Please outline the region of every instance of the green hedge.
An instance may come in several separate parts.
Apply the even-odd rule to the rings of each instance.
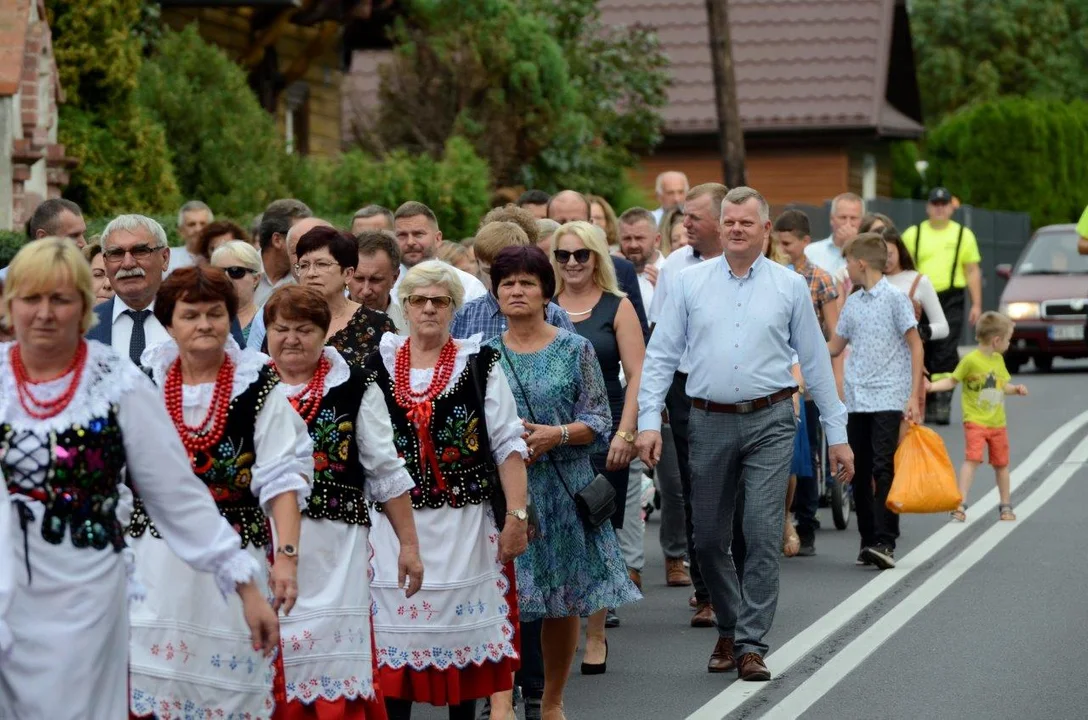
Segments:
[[[967,204],[997,210],[1022,211],[1030,214],[1034,226],[1076,221],[1088,199],[1088,102],[1008,98],[971,106],[948,117],[928,136],[927,153],[931,169],[930,184],[946,185]]]

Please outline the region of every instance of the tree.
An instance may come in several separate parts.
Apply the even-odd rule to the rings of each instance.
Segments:
[[[736,87],[727,4],[726,0],[706,0],[709,21],[710,45],[715,91],[720,150],[722,159],[723,177],[727,187],[747,186],[745,164],[745,149],[736,91]]]
[[[1063,99],[1088,98],[1088,75],[1083,71],[1088,63],[1088,0],[912,0],[911,21],[920,87],[927,120],[933,125],[950,112],[973,102],[984,102],[1007,96]]]
[[[179,186],[185,197],[202,199],[218,213],[235,216],[261,208],[288,191],[281,177],[285,167],[283,149],[272,118],[261,106],[248,85],[244,71],[218,48],[205,42],[192,24],[181,31],[164,33],[157,43],[157,51],[140,69],[134,100],[165,128],[170,141],[170,157]]]
[[[143,13],[143,0],[46,0],[60,80],[67,100],[61,107],[57,139],[66,146],[67,154],[79,160],[64,194],[81,205],[86,215],[173,209],[177,202],[177,186],[167,152],[166,138],[160,125],[132,103],[137,74],[141,63],[141,42],[132,35]]]
[[[995,101],[975,104],[950,116],[931,132],[928,140],[929,170],[934,182],[953,188],[965,203],[995,210],[1023,211],[1029,213],[1035,226],[1074,221],[1083,208],[1088,192],[1088,166],[1083,162],[1088,153],[1088,103],[1081,101],[1068,102],[1019,98],[1003,98]]]
[[[382,70],[378,116],[360,132],[364,147],[381,154],[398,147],[438,157],[450,137],[463,136],[487,162],[498,185],[526,185],[550,190],[573,186],[611,196],[623,189],[625,169],[660,140],[661,121],[657,111],[665,102],[666,61],[653,34],[642,28],[616,29],[603,26],[593,0],[462,0],[412,0],[391,34],[395,44],[393,60]]]

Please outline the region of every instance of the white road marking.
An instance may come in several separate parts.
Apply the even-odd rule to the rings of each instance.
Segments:
[[[999,498],[994,487],[982,499],[971,505],[966,523],[947,524],[931,535],[908,554],[897,561],[897,568],[882,572],[807,628],[793,637],[764,659],[773,677],[778,677],[809,654],[829,637],[838,631],[886,592],[904,580],[912,571],[928,562],[978,519],[996,508]],[[1088,410],[1063,424],[1041,443],[1012,471],[1010,483],[1012,492],[1042,467],[1054,452],[1076,432],[1088,423]],[[689,716],[687,720],[720,720],[769,687],[769,683],[749,683],[736,681]]]
[[[1000,522],[994,525],[848,645],[779,703],[762,716],[765,720],[788,720],[799,717],[847,676],[881,645],[890,638],[1013,532],[1016,528],[1053,497],[1088,460],[1088,439],[1084,439],[1072,452],[1065,463],[1048,476],[1029,496],[1018,503],[1016,522]]]

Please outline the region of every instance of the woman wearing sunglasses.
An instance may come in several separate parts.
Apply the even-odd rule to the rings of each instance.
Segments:
[[[335,348],[350,365],[362,367],[376,348],[382,336],[387,333],[397,334],[395,326],[387,314],[369,308],[350,299],[346,292],[349,280],[353,277],[359,260],[358,247],[354,237],[347,233],[328,226],[322,226],[311,229],[302,235],[295,248],[297,261],[294,267],[299,284],[317,290],[328,304],[332,315],[325,343]]]
[[[221,245],[211,254],[211,264],[225,271],[231,281],[238,299],[237,319],[240,327],[243,339],[248,342],[250,330],[258,309],[255,300],[255,294],[263,269],[260,254],[249,243],[238,240],[232,240]]]
[[[463,301],[464,290],[454,268],[440,261],[425,261],[411,268],[398,285],[398,298],[407,315],[409,337],[386,333],[368,364],[384,394],[394,432],[394,444],[415,484],[411,496],[425,576],[421,590],[408,601],[398,583],[398,545],[391,522],[382,511],[372,514],[374,626],[382,689],[391,720],[408,720],[414,701],[449,707],[450,720],[475,720],[475,700],[511,689],[518,654],[514,634],[518,615],[511,563],[527,546],[527,450],[515,401],[494,349],[480,346],[481,335],[455,341],[448,332],[453,315]],[[492,503],[495,493],[502,493],[506,510],[496,519]]]
[[[617,507],[611,523],[618,532],[623,528],[629,478],[629,464],[634,457],[638,410],[637,397],[645,347],[640,325],[632,303],[618,287],[615,272],[603,234],[596,226],[578,221],[563,225],[552,235],[552,258],[557,280],[557,301],[567,312],[577,332],[593,345],[604,378],[612,416],[611,440],[607,451],[595,453],[592,458],[594,470],[605,475],[617,492]],[[586,631],[586,648],[581,670],[583,674],[602,674],[606,671],[607,649],[604,627],[617,627],[620,619],[612,612],[600,611],[589,618]],[[637,549],[627,559],[631,580],[641,589],[641,556]],[[641,549],[641,532],[628,544]],[[637,516],[626,520],[633,523],[641,523],[641,518]],[[626,381],[626,390],[620,378],[621,368]]]

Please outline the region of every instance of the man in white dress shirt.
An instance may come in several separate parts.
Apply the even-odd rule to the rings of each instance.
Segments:
[[[293,199],[280,199],[271,203],[263,213],[258,234],[264,272],[255,293],[255,302],[258,307],[262,306],[274,290],[283,285],[294,283],[293,264],[287,247],[287,236],[293,225],[303,219],[313,217],[310,208],[300,201]]]
[[[434,212],[425,204],[415,201],[409,201],[402,204],[394,214],[395,235],[401,254],[401,266],[399,275],[393,289],[394,297],[400,281],[410,268],[426,260],[435,259],[436,251],[443,237]],[[455,272],[464,287],[464,303],[486,294],[486,289],[477,277],[454,267]]]
[[[665,213],[671,210],[681,207],[690,189],[687,177],[682,171],[667,171],[658,175],[655,182],[655,193],[660,207],[652,212],[655,223],[659,225]]]
[[[171,252],[164,229],[156,220],[140,215],[131,214],[117,216],[104,228],[100,239],[106,272],[115,293],[115,298],[96,307],[98,322],[88,333],[88,337],[110,344],[120,355],[130,358],[138,365],[143,350],[169,339],[169,334],[153,314],[155,298],[169,264]]]
[[[805,249],[805,255],[813,264],[829,273],[835,280],[837,284],[841,284],[846,272],[846,261],[841,252],[845,244],[857,236],[861,221],[865,211],[863,198],[853,193],[843,193],[832,199],[830,215],[831,234],[828,238],[809,244]],[[840,308],[844,300],[844,294],[840,292]]]
[[[208,205],[198,200],[192,200],[185,203],[178,212],[177,231],[184,243],[182,247],[174,248],[171,252],[167,275],[177,268],[191,266],[195,264],[198,251],[199,238],[203,229],[214,220],[214,214]]]
[[[794,355],[798,358],[809,389],[819,408],[829,444],[830,463],[843,482],[853,479],[853,457],[846,439],[846,410],[836,392],[828,350],[812,305],[807,282],[797,273],[762,256],[762,247],[771,230],[768,203],[756,190],[740,186],[727,194],[721,208],[722,257],[691,267],[676,278],[648,348],[639,395],[640,458],[651,468],[661,459],[661,408],[681,359],[686,353],[690,369],[686,390],[692,399],[689,431],[694,537],[701,572],[713,599],[719,636],[708,663],[708,672],[725,672],[736,668],[742,681],[768,681],[771,675],[763,659],[778,597],[782,529],[796,423],[791,400],[796,388],[791,371]],[[728,547],[733,535],[733,515],[742,496],[743,526],[747,547],[742,583],[738,579]]]
[[[399,335],[408,335],[408,328],[405,314],[391,290],[399,277],[400,263],[400,252],[394,234],[386,230],[367,229],[357,234],[359,261],[354,275],[348,282],[348,288],[351,299],[369,308],[387,314],[393,322]]]
[[[661,236],[652,213],[644,208],[635,207],[627,210],[618,219],[620,238],[620,248],[622,255],[635,266],[643,302],[646,307],[652,307],[654,291],[660,269],[666,260],[660,251]]]

